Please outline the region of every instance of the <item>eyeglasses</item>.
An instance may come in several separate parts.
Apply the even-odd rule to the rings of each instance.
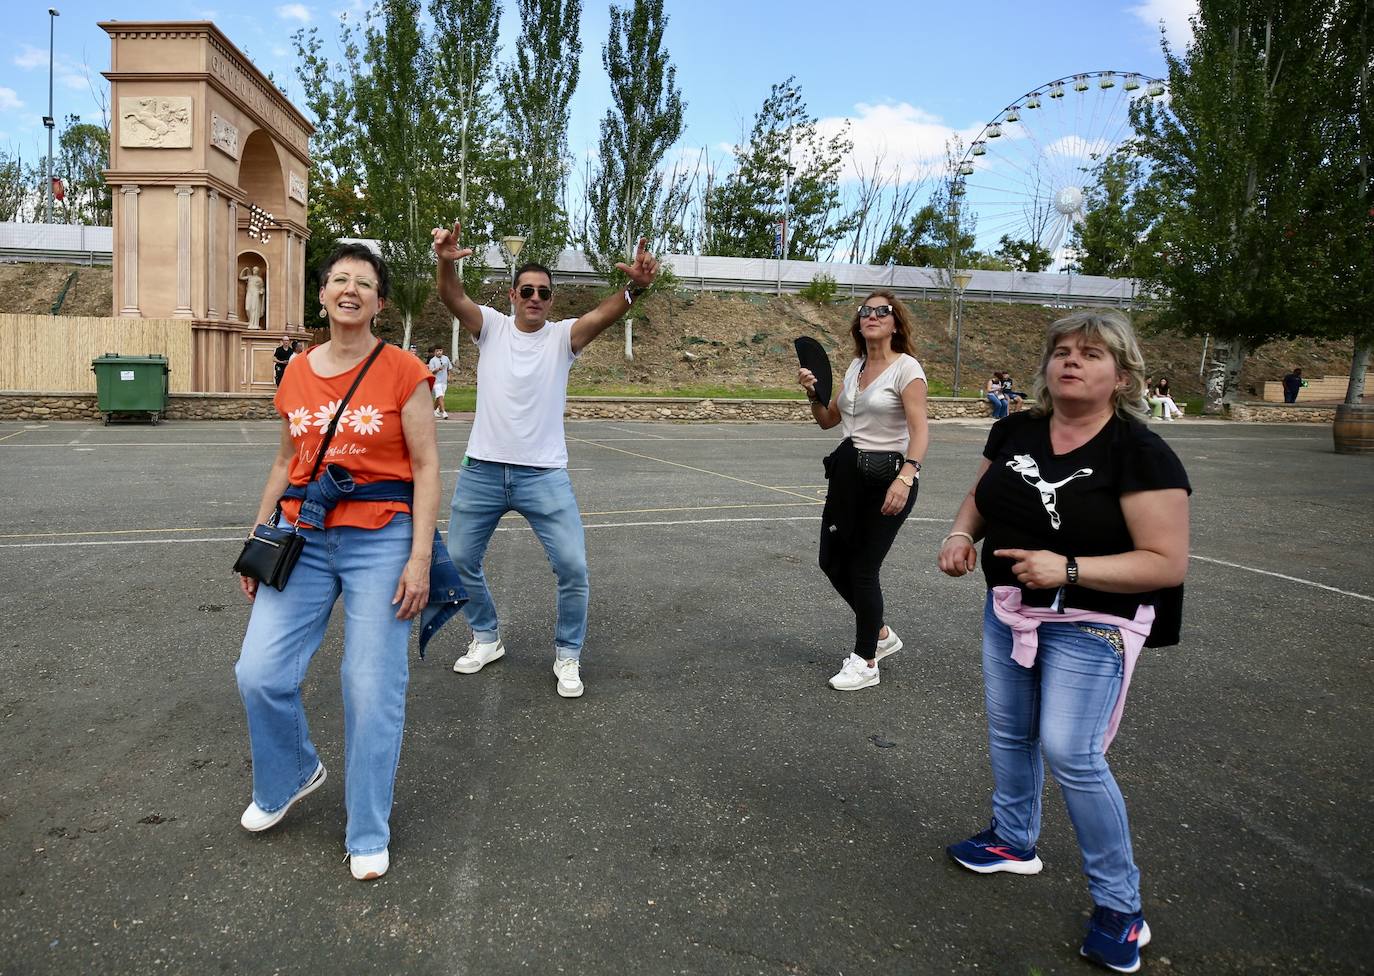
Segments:
[[[859,319],[866,319],[870,317],[876,317],[880,319],[886,318],[893,313],[893,307],[890,305],[881,305],[875,306],[861,305],[858,311]]]
[[[328,278],[329,284],[339,287],[346,287],[351,281],[359,290],[376,291],[377,283],[374,279],[363,276],[356,277],[345,273],[335,273]]]
[[[520,287],[518,293],[521,299],[528,300],[532,298],[537,292],[540,300],[547,301],[551,299],[552,291],[551,287],[543,286],[536,287],[528,284]]]

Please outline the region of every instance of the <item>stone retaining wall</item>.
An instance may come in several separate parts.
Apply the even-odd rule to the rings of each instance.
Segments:
[[[811,412],[805,400],[761,399],[714,399],[632,397],[568,397],[566,417],[578,420],[604,419],[630,421],[719,422],[811,422]],[[0,420],[85,421],[101,419],[94,394],[79,393],[0,391]],[[171,395],[165,418],[171,420],[219,420],[276,419],[270,394],[203,393]],[[1264,423],[1333,423],[1335,404],[1311,405],[1244,402],[1231,405],[1226,416],[1234,421]],[[984,399],[935,397],[927,400],[930,419],[989,418],[990,406]]]
[[[1335,415],[1336,404],[1311,405],[1251,402],[1237,402],[1229,406],[1226,416],[1235,421],[1262,423],[1312,423],[1333,424]]]

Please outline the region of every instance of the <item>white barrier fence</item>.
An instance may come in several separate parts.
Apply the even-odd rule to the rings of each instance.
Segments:
[[[705,290],[768,292],[779,291],[795,293],[823,274],[833,278],[840,294],[859,295],[875,288],[886,288],[904,298],[938,300],[948,296],[947,273],[941,269],[708,256],[670,253],[659,258],[670,266],[684,287]],[[1141,299],[1135,280],[1068,274],[974,270],[965,292],[966,301],[1129,307]],[[96,226],[0,223],[0,261],[36,261],[110,265],[113,239],[112,228]],[[603,280],[580,251],[563,250],[553,269],[557,281],[596,283]],[[506,266],[500,249],[492,244],[484,254],[484,263],[494,270]]]

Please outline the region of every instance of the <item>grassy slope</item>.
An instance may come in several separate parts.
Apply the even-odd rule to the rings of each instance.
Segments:
[[[790,339],[798,335],[816,336],[830,351],[835,370],[842,370],[852,354],[847,326],[859,297],[821,306],[791,296],[685,291],[648,298],[636,311],[633,361],[625,361],[623,326],[613,326],[578,359],[571,376],[572,393],[624,395],[639,393],[724,397],[793,395],[796,364]],[[963,393],[977,389],[992,369],[1011,369],[1023,389],[1030,387],[1043,330],[1061,311],[1040,306],[970,303],[965,308],[961,353]],[[1241,386],[1257,395],[1264,380],[1274,380],[1299,363],[1309,376],[1343,375],[1348,371],[1350,344],[1301,341],[1268,344],[1247,360]],[[1147,362],[1154,375],[1168,375],[1176,392],[1193,399],[1202,393],[1198,369],[1203,340],[1171,333],[1153,334],[1145,316],[1137,318]],[[0,265],[0,312],[45,314],[72,268],[52,265]],[[953,382],[954,341],[947,333],[948,305],[918,302],[910,305],[916,322],[918,354],[930,378],[932,394],[948,394]],[[112,307],[110,268],[80,268],[62,311],[72,315],[109,315]],[[450,346],[450,320],[433,297],[416,322],[413,342],[425,350],[435,343]],[[586,287],[564,287],[557,290],[551,317],[573,317],[594,305],[599,293]],[[476,349],[465,340],[456,352],[459,368],[451,380],[451,395],[457,398],[475,383]],[[400,316],[385,310],[378,332],[391,340],[401,338]],[[482,300],[504,309],[504,294],[496,287]]]

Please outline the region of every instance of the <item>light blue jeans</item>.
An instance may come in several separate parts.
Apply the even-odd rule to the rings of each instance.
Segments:
[[[1123,660],[1110,642],[1071,623],[1042,623],[1038,630],[1038,654],[1033,668],[1024,668],[1011,659],[1012,633],[993,613],[990,595],[984,615],[983,664],[991,762],[994,777],[993,812],[997,837],[1014,846],[1027,849],[1035,844],[1040,833],[1044,774],[1041,751],[1061,789],[1076,832],[1093,903],[1124,912],[1140,911],[1139,872],[1134,862],[1125,804],[1102,749],[1104,732],[1117,699],[1123,675]]]
[[[542,544],[557,581],[557,619],[555,639],[556,657],[580,659],[587,628],[589,589],[584,530],[569,476],[564,468],[541,468],[464,458],[453,497],[448,545],[469,599],[462,609],[476,639],[485,643],[499,638],[499,620],[483,571],[484,554],[502,516],[513,510],[524,517]]]
[[[236,670],[237,684],[246,710],[253,764],[253,799],[266,813],[281,809],[310,778],[320,760],[309,734],[300,691],[309,663],[321,644],[334,603],[343,595],[345,618],[341,679],[344,715],[344,776],[347,817],[346,847],[351,855],[368,855],[385,849],[389,842],[389,821],[404,724],[408,669],[407,647],[412,621],[397,619],[392,597],[411,551],[412,523],[409,514],[396,514],[387,526],[376,530],[348,527],[303,531],[306,543],[284,591],[259,586]]]

